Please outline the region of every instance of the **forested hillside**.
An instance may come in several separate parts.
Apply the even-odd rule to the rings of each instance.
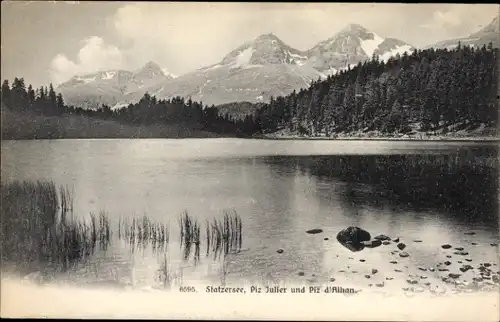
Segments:
[[[104,106],[95,110],[87,110],[77,107],[65,105],[63,96],[55,92],[52,85],[34,90],[30,85],[26,88],[23,78],[16,78],[10,87],[8,81],[4,81],[2,87],[2,107],[14,113],[31,113],[53,117],[75,115],[114,121],[123,124],[138,126],[182,127],[232,136],[247,136],[277,134],[308,136],[334,137],[339,135],[376,136],[384,137],[405,134],[411,135],[421,133],[442,135],[461,132],[464,136],[480,128],[482,135],[495,135],[498,115],[498,49],[491,46],[479,48],[459,46],[451,51],[444,49],[415,50],[411,55],[405,54],[390,59],[386,62],[380,61],[374,56],[371,60],[331,76],[325,80],[312,82],[311,86],[283,97],[272,98],[269,103],[252,104],[247,102],[237,102],[216,107],[178,97],[160,100],[146,93],[139,102],[117,110]],[[20,128],[26,124],[15,124]],[[10,120],[2,120],[4,124]]]
[[[277,97],[256,112],[255,119],[257,126],[262,133],[268,133],[286,129],[291,133],[313,136],[329,136],[333,133],[362,131],[367,132],[374,131],[382,134],[395,133],[407,133],[413,131],[433,131],[444,128],[451,130],[465,129],[479,126],[496,128],[498,114],[498,62],[498,49],[484,46],[480,49],[460,46],[453,51],[432,49],[421,51],[416,50],[410,55],[406,54],[389,59],[386,64],[375,57],[369,62],[361,63],[356,67],[312,84],[309,88],[285,97]]]

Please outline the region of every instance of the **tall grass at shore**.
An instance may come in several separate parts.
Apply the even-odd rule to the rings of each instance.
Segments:
[[[2,268],[14,268],[17,272],[26,274],[37,271],[44,275],[69,270],[79,263],[86,264],[97,250],[107,250],[111,244],[119,240],[125,240],[133,252],[137,248],[150,246],[160,260],[161,283],[165,289],[175,281],[183,278],[176,276],[167,264],[167,250],[170,238],[170,233],[167,224],[157,222],[146,216],[129,220],[118,219],[118,228],[111,226],[110,216],[105,212],[91,213],[86,217],[73,215],[73,193],[66,187],[57,187],[55,183],[50,181],[16,181],[1,184],[1,227],[0,231]],[[236,212],[225,212],[221,219],[215,217],[211,222],[206,220],[205,235],[207,258],[212,251],[215,260],[220,256],[239,252],[242,244],[242,220]],[[195,265],[200,261],[201,237],[202,226],[197,219],[186,212],[180,215],[179,219],[182,255],[186,261],[194,256]]]
[[[90,214],[90,223],[75,220],[72,215],[73,196],[66,187],[57,188],[53,182],[45,181],[27,182],[15,181],[1,185],[1,221],[1,259],[4,264],[14,264],[18,268],[28,269],[41,263],[45,263],[54,268],[65,269],[73,262],[80,260],[90,255],[94,252],[97,245],[106,248],[110,241],[111,232],[108,217],[103,211],[98,216]]]

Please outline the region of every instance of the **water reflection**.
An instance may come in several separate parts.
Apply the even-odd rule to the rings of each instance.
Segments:
[[[473,153],[466,149],[440,154],[403,155],[304,156],[288,157],[284,163],[281,157],[267,157],[262,161],[274,169],[280,165],[286,169],[297,167],[302,175],[316,177],[317,185],[327,182],[334,183],[341,204],[346,216],[355,219],[363,208],[366,207],[404,211],[409,210],[419,212],[434,210],[449,213],[448,218],[470,224],[479,223],[498,232],[498,162],[496,149],[481,148]]]

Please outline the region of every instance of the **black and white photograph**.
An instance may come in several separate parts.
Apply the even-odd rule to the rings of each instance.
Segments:
[[[498,4],[178,2],[58,1],[1,1],[1,295],[1,317],[216,319],[471,321],[496,321],[500,320],[499,190],[499,102],[500,8]]]

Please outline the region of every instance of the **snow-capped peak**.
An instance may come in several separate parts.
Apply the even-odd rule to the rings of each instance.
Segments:
[[[251,41],[247,42],[234,50],[224,57],[219,65],[230,65],[237,68],[244,68],[267,65],[274,64],[295,64],[299,65],[308,58],[304,53],[287,45],[273,33],[268,33],[254,37]]]

